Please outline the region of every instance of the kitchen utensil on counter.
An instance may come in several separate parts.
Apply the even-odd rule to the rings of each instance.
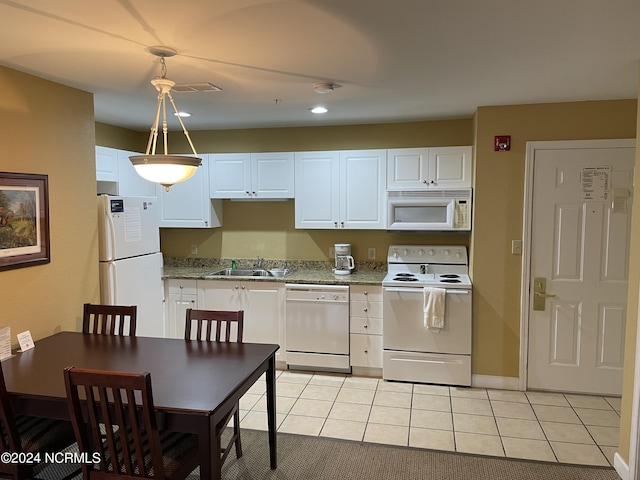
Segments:
[[[351,274],[355,267],[354,259],[351,255],[351,244],[334,244],[335,258],[335,267],[332,272],[337,275],[346,275]]]

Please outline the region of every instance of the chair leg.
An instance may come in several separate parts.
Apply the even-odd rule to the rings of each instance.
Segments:
[[[236,411],[234,415],[234,432],[236,436],[235,445],[237,458],[240,458],[242,456],[242,452],[240,432],[240,422],[239,409],[239,405],[236,406]]]

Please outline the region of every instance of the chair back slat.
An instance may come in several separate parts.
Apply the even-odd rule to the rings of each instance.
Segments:
[[[185,334],[184,338],[188,340],[192,339],[192,329],[195,330],[195,339],[198,340],[222,342],[220,341],[242,343],[244,310],[232,311],[186,309]],[[193,322],[197,325],[193,328]],[[235,329],[235,338],[233,334]]]
[[[80,452],[100,452],[101,460],[96,474],[101,478],[113,476],[114,479],[145,478],[164,479],[165,475],[162,457],[162,451],[154,408],[150,376],[148,372],[141,374],[91,370],[68,367],[64,372],[69,408]],[[83,465],[83,478],[90,479],[95,467]],[[81,407],[81,398],[86,399],[86,418]]]
[[[109,305],[92,304],[86,303],[84,305],[82,333],[105,334],[123,336],[135,336],[137,320],[137,306]]]

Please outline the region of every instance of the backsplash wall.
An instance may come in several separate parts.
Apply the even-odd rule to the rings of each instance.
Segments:
[[[266,259],[283,260],[295,260],[334,261],[329,252],[335,243],[351,243],[353,255],[356,261],[371,261],[386,262],[388,246],[392,244],[436,244],[469,245],[469,235],[456,233],[448,234],[420,233],[389,233],[379,230],[295,230],[294,200],[265,202],[259,201],[253,202],[224,200],[223,205],[223,227],[214,229],[161,229],[161,250],[166,257],[217,258],[255,258],[259,256]],[[375,248],[376,254],[374,259],[368,259],[368,248]],[[192,245],[196,245],[198,254],[191,254]]]

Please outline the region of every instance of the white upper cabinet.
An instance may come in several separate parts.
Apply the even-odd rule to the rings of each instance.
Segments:
[[[207,228],[218,227],[222,225],[222,209],[221,200],[212,200],[209,195],[209,183],[208,160],[207,155],[199,155],[202,159],[202,165],[196,171],[195,175],[187,181],[173,185],[168,193],[162,185],[156,185],[156,190],[161,212],[160,227]]]
[[[351,151],[306,152],[295,154],[295,187],[296,191],[295,204],[296,228],[321,229],[385,229],[385,176],[386,150],[355,150]]]
[[[295,228],[337,228],[339,216],[339,151],[328,151],[326,152],[304,152],[295,154]]]
[[[156,184],[145,179],[139,176],[128,157],[134,155],[139,155],[139,153],[118,150],[118,194],[121,196],[156,196]]]
[[[387,190],[412,190],[435,189],[468,188],[472,187],[472,146],[467,146],[457,147],[405,148],[388,150],[387,167]]]
[[[96,180],[106,182],[118,182],[118,150],[106,147],[96,146],[95,149],[96,175]]]
[[[277,153],[271,152],[264,153],[253,153],[209,154],[210,170],[209,169],[211,198],[240,199],[278,199],[294,197],[294,154],[290,152]]]
[[[138,155],[139,153],[127,151],[106,147],[96,146],[96,179],[98,183],[98,193],[106,193],[114,195],[127,196],[156,196],[155,184],[144,179],[137,174],[129,159],[130,155]]]

